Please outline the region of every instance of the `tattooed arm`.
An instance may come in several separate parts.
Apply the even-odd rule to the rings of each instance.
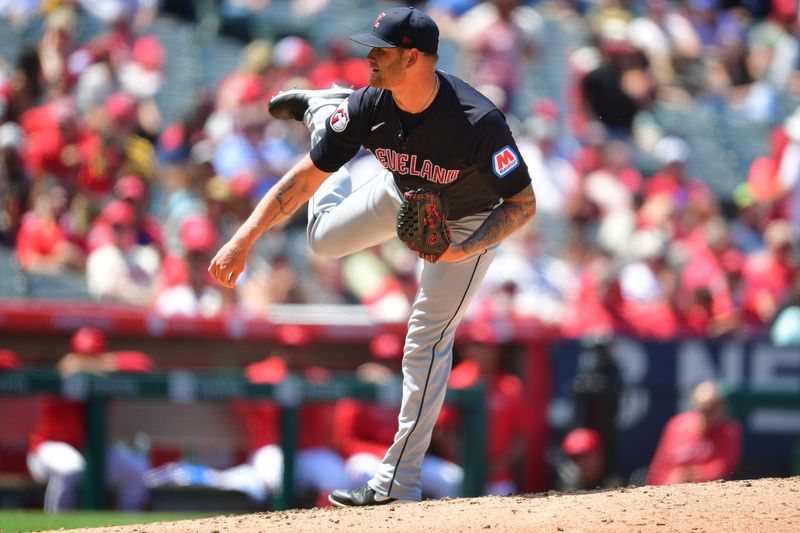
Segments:
[[[531,185],[510,198],[504,199],[503,203],[493,210],[480,227],[469,237],[460,244],[453,243],[444,254],[440,257],[439,261],[453,262],[482,251],[500,242],[533,218],[536,211],[536,199]]]
[[[233,288],[246,263],[247,256],[252,245],[263,233],[286,220],[301,206],[307,201],[330,174],[318,169],[307,155],[284,175],[278,183],[262,198],[253,211],[232,237],[218,252],[209,265],[208,270],[212,277],[225,287]]]

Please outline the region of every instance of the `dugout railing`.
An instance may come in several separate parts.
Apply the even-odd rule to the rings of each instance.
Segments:
[[[138,374],[119,373],[105,376],[77,374],[63,378],[54,370],[28,370],[0,373],[0,395],[30,396],[40,394],[58,395],[68,399],[86,402],[84,454],[87,462],[82,489],[82,507],[89,509],[103,509],[105,497],[105,459],[108,440],[108,399],[162,398],[175,403],[218,402],[239,399],[274,400],[281,409],[281,444],[284,455],[283,482],[281,493],[271,504],[272,509],[288,509],[294,506],[293,478],[299,428],[299,407],[306,401],[334,401],[344,398],[352,398],[363,401],[399,404],[401,389],[399,381],[385,386],[358,380],[347,374],[336,374],[325,383],[311,383],[292,373],[277,384],[256,384],[249,382],[239,373],[170,371],[166,373]],[[465,389],[452,389],[447,391],[445,402],[461,409],[461,460],[465,470],[461,495],[476,496],[482,493],[485,478],[486,430],[485,390],[483,384]]]

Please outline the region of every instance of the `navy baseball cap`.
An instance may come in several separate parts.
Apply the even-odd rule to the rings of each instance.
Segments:
[[[376,48],[415,48],[425,53],[436,54],[438,50],[439,31],[437,25],[428,15],[412,7],[395,7],[381,12],[376,19],[370,32],[351,36],[349,38],[360,44]]]

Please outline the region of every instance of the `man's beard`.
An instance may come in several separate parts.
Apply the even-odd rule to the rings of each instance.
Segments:
[[[374,87],[384,89],[389,89],[396,84],[401,79],[402,73],[400,66],[402,59],[402,54],[394,61],[377,72],[373,71],[370,73],[369,84]]]

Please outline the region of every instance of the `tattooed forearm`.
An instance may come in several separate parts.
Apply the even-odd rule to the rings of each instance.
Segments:
[[[280,181],[276,186],[275,198],[279,206],[279,212],[286,217],[290,217],[296,211],[299,206],[299,202],[297,202],[293,189],[297,180],[296,175],[287,175],[285,179]]]
[[[490,247],[503,240],[527,222],[534,216],[536,209],[536,203],[532,188],[529,187],[520,193],[506,200],[491,213],[480,227],[469,237],[461,245],[465,253],[470,255]]]
[[[316,190],[319,186],[330,174],[317,169],[307,155],[287,173],[259,202],[249,217],[236,233],[235,238],[247,242],[252,242],[265,232],[291,217],[297,210]]]
[[[265,231],[274,226],[287,219],[293,214],[297,207],[291,188],[294,178],[289,176],[280,182],[275,187],[256,208],[254,212],[257,217],[260,232]],[[268,201],[270,196],[275,200],[272,202]]]

